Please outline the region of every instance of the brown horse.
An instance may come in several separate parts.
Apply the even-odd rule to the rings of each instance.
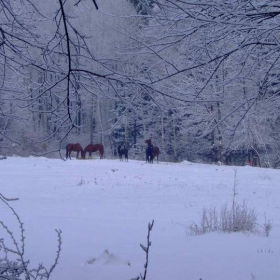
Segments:
[[[79,143],[73,144],[69,143],[71,144],[67,144],[66,149],[66,160],[69,157],[71,161],[71,153],[72,151],[77,152],[77,154],[76,158],[80,157],[79,156],[80,151],[82,156],[83,152],[83,150],[80,144]]]
[[[90,157],[91,157],[93,152],[95,152],[99,151],[100,157],[100,159],[102,159],[104,154],[104,146],[101,144],[90,144],[83,150],[82,157],[84,160],[86,157],[86,153],[88,152]]]
[[[159,152],[159,148],[155,146],[152,145],[151,139],[147,139],[146,141],[145,139],[145,143],[148,145],[146,149],[146,162],[153,163],[153,160],[156,156],[157,162],[159,162],[158,160]]]

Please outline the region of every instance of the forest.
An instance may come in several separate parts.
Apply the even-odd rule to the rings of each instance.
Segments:
[[[5,155],[65,157],[65,148],[68,143],[79,143],[84,147],[89,144],[102,143],[105,149],[105,158],[116,157],[118,145],[128,148],[130,158],[145,160],[145,140],[150,139],[160,150],[160,161],[188,161],[240,165],[248,164],[257,166],[277,168],[280,162],[279,144],[280,128],[279,70],[280,44],[280,6],[277,0],[209,0],[205,2],[194,0],[190,1],[180,0],[59,0],[55,1],[29,0],[16,1],[0,0],[0,154]]]

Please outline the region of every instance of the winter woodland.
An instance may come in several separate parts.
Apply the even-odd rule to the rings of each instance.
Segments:
[[[182,1],[170,0],[111,0],[106,1],[80,0],[54,1],[30,0],[14,1],[0,0],[0,37],[0,153],[6,155],[47,155],[51,157],[65,157],[64,149],[67,143],[80,143],[83,147],[91,143],[102,143],[105,148],[105,158],[111,158],[116,155],[118,145],[126,146],[134,159],[143,159],[145,145],[144,140],[149,138],[160,148],[162,160],[173,161],[187,160],[201,162],[217,162],[240,165],[251,164],[263,167],[277,167],[279,162],[280,105],[279,100],[279,58],[280,8],[278,1],[266,0],[241,1],[237,0]]]
[[[272,280],[279,279],[279,171],[272,168],[280,168],[280,74],[280,4],[275,0],[65,0],[0,0],[0,160],[0,198],[0,279],[117,279],[145,280],[148,271],[147,279]],[[71,143],[80,148],[79,155],[83,158],[85,154],[84,148],[90,144],[98,144],[101,159],[87,160],[59,160],[70,156],[65,147]],[[149,164],[144,162],[147,157],[152,162],[156,145],[159,149],[159,163]],[[124,160],[114,160],[118,153],[123,155]],[[153,143],[153,149],[146,149],[148,143]],[[254,166],[269,168],[250,168]]]

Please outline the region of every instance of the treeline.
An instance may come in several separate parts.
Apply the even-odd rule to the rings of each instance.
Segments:
[[[211,1],[207,3],[167,1],[123,1],[96,2],[99,9],[90,1],[68,3],[58,2],[55,7],[41,1],[31,6],[29,0],[7,6],[1,1],[2,10],[1,15],[8,22],[14,22],[17,28],[12,29],[8,23],[3,25],[3,43],[0,47],[2,57],[0,62],[1,80],[0,112],[1,154],[29,155],[33,153],[57,156],[59,151],[65,149],[66,144],[79,142],[83,146],[92,143],[103,143],[106,157],[116,157],[118,145],[126,146],[135,159],[145,159],[145,139],[151,139],[161,150],[161,160],[176,161],[184,160],[242,165],[248,164],[266,167],[277,167],[279,159],[280,120],[279,115],[279,53],[277,41],[280,9],[273,2],[255,1],[254,5],[237,1]],[[13,12],[20,8],[22,12],[18,14]]]

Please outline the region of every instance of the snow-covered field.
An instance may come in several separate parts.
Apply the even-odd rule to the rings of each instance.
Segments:
[[[280,170],[244,167],[221,166],[190,163],[191,162],[149,164],[139,161],[120,162],[119,160],[63,160],[32,157],[28,158],[10,157],[0,161],[0,193],[8,198],[19,197],[18,201],[9,203],[16,210],[24,224],[26,237],[26,258],[31,260],[31,266],[35,267],[41,262],[50,267],[56,255],[57,245],[56,229],[62,229],[62,250],[58,265],[51,276],[52,280],[128,280],[136,277],[144,271],[145,255],[139,244],[146,245],[148,225],[154,219],[154,225],[151,235],[152,246],[150,248],[147,280],[225,280],[280,280]],[[223,204],[232,202],[235,169],[238,178],[237,193],[238,201],[246,200],[249,208],[255,208],[258,215],[258,223],[263,226],[265,219],[271,221],[273,227],[268,238],[261,234],[241,233],[213,233],[196,236],[186,234],[187,226],[194,222],[199,223],[203,208],[215,206],[219,209]],[[4,203],[0,202],[0,220],[6,223],[19,239],[19,230],[16,220]],[[0,239],[5,234],[0,228]]]

